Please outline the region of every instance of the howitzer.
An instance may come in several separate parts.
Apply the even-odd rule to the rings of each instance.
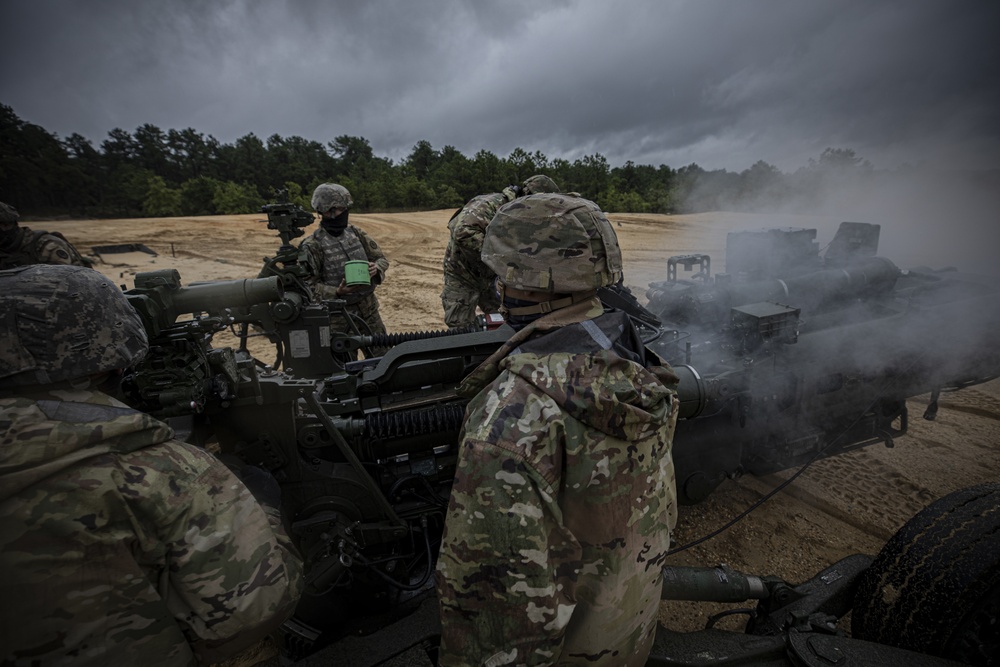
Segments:
[[[650,284],[647,309],[660,319],[659,331],[649,343],[681,376],[682,413],[675,437],[674,456],[680,502],[699,502],[727,477],[774,472],[880,441],[891,447],[894,438],[907,432],[907,398],[930,392],[933,399],[924,416],[933,420],[940,392],[983,382],[1000,375],[1000,347],[995,344],[1000,318],[1000,279],[918,267],[904,272],[887,259],[875,256],[880,227],[862,223],[843,223],[823,258],[815,245],[815,230],[776,229],[730,234],[727,240],[727,273],[711,276],[700,263],[694,278]]]
[[[432,596],[432,574],[456,460],[456,445],[466,401],[455,392],[462,379],[509,337],[511,330],[395,335],[384,357],[344,363],[333,362],[331,353],[373,343],[329,330],[328,311],[281,277],[292,256],[268,265],[261,279],[181,286],[176,272],[140,274],[128,296],[145,321],[153,345],[145,363],[129,371],[122,385],[131,404],[170,420],[186,438],[272,471],[282,487],[283,512],[307,564],[307,593],[285,631],[287,655],[300,658],[348,635],[368,633],[396,622]],[[847,225],[853,240],[835,242],[836,252],[820,259],[807,230],[773,230],[733,240],[726,275],[712,277],[707,259],[686,262],[701,269],[698,279],[651,284],[646,309],[623,287],[601,290],[604,304],[629,311],[650,349],[672,364],[680,377],[681,416],[674,445],[679,497],[685,503],[698,502],[727,477],[778,470],[875,442],[888,442],[906,429],[906,398],[983,381],[997,374],[1000,364],[993,333],[1000,324],[1000,287],[991,279],[920,269],[904,272],[874,254],[871,226]],[[211,335],[236,323],[252,324],[269,333],[285,363],[266,365],[242,349],[212,348]],[[947,337],[930,325],[951,319]],[[740,248],[756,246],[740,263]],[[967,348],[960,355],[948,340]]]

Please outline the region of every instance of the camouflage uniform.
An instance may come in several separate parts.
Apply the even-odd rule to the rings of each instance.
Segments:
[[[321,227],[301,243],[300,248],[305,254],[305,260],[312,268],[314,277],[311,287],[319,299],[343,299],[346,312],[362,318],[373,334],[387,333],[379,312],[379,302],[374,292],[375,286],[383,281],[390,263],[375,240],[362,230],[349,224],[340,236],[335,236]],[[344,264],[351,260],[362,260],[376,263],[379,271],[372,278],[372,286],[343,296],[336,296],[336,290],[345,277]],[[331,329],[336,332],[353,333],[354,329],[344,314],[331,313]],[[362,330],[362,335],[369,332]]]
[[[447,327],[459,327],[475,324],[477,306],[485,313],[497,313],[500,303],[493,286],[494,273],[481,262],[480,255],[486,228],[499,208],[517,197],[513,189],[505,188],[503,192],[481,195],[472,199],[449,220],[450,237],[443,262],[444,274],[444,286],[441,296]]]
[[[16,226],[19,220],[19,215],[13,207],[0,202],[0,223],[16,225],[13,229],[5,230],[0,235],[0,270],[33,264],[92,266],[91,262],[83,257],[59,232],[34,231],[27,227]]]
[[[311,201],[313,208],[323,216],[319,228],[300,244],[303,262],[309,266],[311,275],[310,286],[317,297],[323,300],[341,300],[344,304],[343,311],[330,313],[331,331],[344,334],[385,334],[386,330],[379,312],[379,302],[374,293],[375,286],[382,283],[390,263],[375,241],[363,231],[348,223],[348,211],[354,202],[350,192],[343,186],[333,183],[322,183],[314,190]],[[371,285],[363,288],[352,286],[350,293],[338,296],[337,291],[345,277],[345,263],[354,259],[377,264],[377,273],[371,277]],[[386,349],[377,347],[369,351],[375,356],[380,356]],[[351,317],[362,319],[365,326],[358,327]]]
[[[588,297],[543,316],[523,328],[467,378],[460,390],[464,395],[479,391],[469,404],[460,440],[458,464],[436,573],[442,623],[440,665],[644,665],[648,656],[657,623],[662,567],[676,520],[675,486],[670,449],[677,416],[676,375],[650,358],[625,313],[604,311],[597,297]],[[575,256],[581,261],[569,270],[581,272],[576,289],[591,282],[609,284],[619,277],[620,261],[590,249]],[[543,260],[537,238],[512,238],[509,249]],[[515,265],[506,278],[520,285],[526,269]],[[498,246],[489,240],[495,232],[492,225],[483,248],[484,261]],[[557,268],[555,276],[529,275],[527,281],[560,283]],[[605,219],[605,242],[617,244]],[[577,207],[571,215],[587,217],[587,208]],[[541,223],[536,231],[547,234],[553,228]],[[597,249],[602,245],[596,232],[589,228]]]
[[[301,588],[301,565],[282,529],[277,510],[259,505],[240,481],[208,452],[174,440],[171,428],[89,386],[88,374],[107,372],[141,358],[148,346],[139,320],[113,283],[96,272],[83,268],[33,266],[0,273],[0,310],[8,315],[0,324],[5,346],[0,354],[0,525],[0,664],[184,665],[222,660],[265,636],[292,612]]]
[[[501,206],[515,199],[523,193],[553,192],[557,190],[556,184],[548,177],[537,175],[529,178],[519,187],[509,187],[498,193],[481,195],[474,198],[452,216],[448,223],[450,236],[443,263],[444,275],[444,286],[441,296],[447,327],[458,327],[476,324],[476,306],[484,313],[497,313],[500,303],[493,286],[495,273],[482,262],[480,254],[486,229]]]

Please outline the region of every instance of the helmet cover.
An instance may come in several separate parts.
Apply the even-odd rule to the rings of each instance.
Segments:
[[[524,290],[554,293],[568,293],[592,290],[619,281],[622,276],[622,256],[615,232],[604,214],[594,202],[577,196],[554,193],[541,193],[520,198],[501,207],[487,228],[480,257],[508,286]]]
[[[526,179],[522,184],[522,190],[527,195],[543,193],[558,193],[559,189],[556,183],[550,177],[543,175],[535,175]]]
[[[321,213],[325,213],[334,208],[342,208],[347,209],[353,204],[353,200],[349,191],[344,187],[338,184],[328,183],[323,183],[316,188],[312,196],[311,204],[313,209]]]
[[[0,336],[6,342],[0,350],[0,387],[50,384],[126,367],[142,359],[148,350],[147,336],[139,317],[118,286],[98,271],[84,267],[68,265],[29,265],[0,272]]]

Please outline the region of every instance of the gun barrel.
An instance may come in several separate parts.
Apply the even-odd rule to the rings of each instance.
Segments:
[[[180,287],[180,276],[174,268],[137,274],[134,288],[125,292],[127,299],[140,316],[149,335],[156,336],[161,330],[172,326],[179,315],[187,313],[202,313],[217,314],[226,309],[246,309],[258,304],[279,301],[284,294],[278,276],[262,278],[212,282],[195,283],[187,287]]]
[[[695,368],[689,365],[678,364],[671,367],[680,380],[677,390],[680,404],[679,417],[683,419],[692,419],[700,415],[708,404],[708,396],[705,381]]]
[[[175,316],[183,313],[214,312],[227,308],[243,308],[258,304],[280,300],[283,293],[277,275],[265,278],[243,279],[228,281],[195,283],[172,292],[172,311]]]
[[[715,568],[680,566],[669,566],[663,568],[661,599],[666,600],[706,601],[723,602],[741,602],[751,599],[766,599],[770,592],[759,577],[741,573],[722,565]]]

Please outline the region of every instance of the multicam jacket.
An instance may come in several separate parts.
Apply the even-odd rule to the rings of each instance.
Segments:
[[[379,302],[374,293],[375,287],[383,281],[390,264],[381,248],[367,233],[353,225],[348,225],[338,237],[320,227],[299,245],[305,260],[312,269],[313,277],[310,286],[320,299],[340,299],[344,301],[348,310],[364,319],[373,333],[386,333],[379,312]],[[345,277],[344,263],[351,260],[362,260],[376,263],[378,269],[371,286],[340,297],[336,296],[336,290]],[[331,321],[334,330],[344,332],[350,330],[342,323],[343,319],[332,315]]]
[[[662,566],[676,520],[675,489],[670,447],[677,417],[676,378],[667,366],[643,366],[633,327],[621,312],[602,315],[598,301],[564,309],[598,317],[566,324],[540,337],[531,337],[572,314],[558,310],[518,332],[512,342],[480,367],[470,381],[493,380],[469,404],[461,438],[457,472],[448,510],[437,574],[442,623],[441,667],[480,665],[644,665],[651,647],[657,621]]]
[[[34,231],[26,227],[19,227],[15,238],[7,248],[0,248],[0,270],[33,264],[73,265],[84,266],[92,266],[91,262],[85,258],[58,232]]]
[[[291,613],[301,588],[301,565],[280,525],[277,511],[257,504],[244,485],[210,453],[174,440],[170,427],[99,392],[65,386],[16,395],[0,394],[0,591],[0,663],[7,665],[186,665],[223,659],[265,636]]]

